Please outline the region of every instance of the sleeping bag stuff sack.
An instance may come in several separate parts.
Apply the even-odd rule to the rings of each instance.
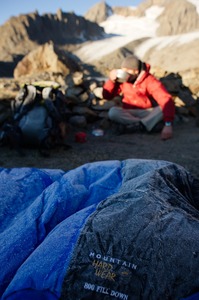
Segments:
[[[87,300],[117,299],[140,300],[180,300],[185,299],[194,300],[199,299],[199,180],[182,167],[176,164],[166,161],[129,159],[122,161],[105,161],[86,164],[70,171],[29,168],[0,169],[0,258],[1,262],[0,283],[0,300],[15,300],[20,299],[37,300]]]

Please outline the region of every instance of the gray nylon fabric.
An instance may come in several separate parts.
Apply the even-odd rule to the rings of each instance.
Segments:
[[[42,141],[44,139],[49,135],[50,130],[52,127],[52,119],[49,115],[48,112],[45,107],[41,106],[36,106],[29,111],[28,111],[26,115],[25,114],[19,122],[19,127],[20,127],[23,134],[23,138],[25,139],[25,144],[35,145],[39,145]]]
[[[88,299],[120,299],[137,300],[180,299],[199,291],[199,196],[198,181],[183,168],[173,163],[162,161],[126,160],[121,171],[123,176],[121,188],[117,193],[110,196],[98,205],[97,209],[90,217],[79,238],[69,269],[66,274],[62,289],[61,299],[79,300]]]

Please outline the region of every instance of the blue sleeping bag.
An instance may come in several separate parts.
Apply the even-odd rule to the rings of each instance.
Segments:
[[[70,171],[28,168],[0,169],[0,258],[1,262],[0,283],[0,296],[2,300],[29,299],[53,300],[58,299],[72,300],[95,299],[125,299],[132,300],[185,299],[194,300],[199,299],[199,181],[181,166],[165,161],[128,159],[123,161],[105,161],[87,164]]]

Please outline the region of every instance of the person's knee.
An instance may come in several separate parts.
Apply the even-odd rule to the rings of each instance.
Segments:
[[[109,119],[113,121],[117,121],[119,116],[120,116],[121,109],[117,107],[113,107],[109,110],[108,115]]]

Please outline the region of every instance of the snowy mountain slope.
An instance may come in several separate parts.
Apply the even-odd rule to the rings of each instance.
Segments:
[[[154,57],[161,57],[160,51],[163,51],[163,61],[170,72],[171,71],[179,71],[185,68],[190,67],[190,68],[195,67],[197,56],[199,52],[199,30],[192,32],[178,35],[166,36],[157,36],[156,31],[159,25],[157,19],[164,11],[164,7],[155,5],[147,9],[144,17],[125,17],[117,15],[113,15],[107,18],[107,20],[100,24],[104,29],[106,33],[106,38],[91,43],[87,43],[74,53],[82,60],[87,63],[91,63],[101,59],[118,49],[133,41],[144,38],[148,38],[134,49],[134,51],[141,59],[147,59],[153,64],[158,65],[158,61],[154,61]],[[180,61],[187,60],[183,55],[188,55],[189,58],[193,56],[193,60],[188,59],[188,61],[189,64],[185,66],[182,64],[179,65],[179,61],[175,59],[176,54],[180,56]],[[173,52],[174,57],[172,60],[170,54],[170,64],[165,57],[166,49]],[[199,15],[199,0],[188,0],[196,6]],[[151,55],[151,51],[158,54]],[[194,48],[189,45],[194,44]],[[188,54],[190,50],[192,54]],[[198,68],[199,66],[199,58],[198,60]],[[151,61],[150,60],[153,57]]]
[[[141,18],[135,17],[125,17],[118,15],[113,15],[109,17],[106,21],[100,24],[104,29],[107,34],[105,39],[96,41],[95,42],[87,43],[77,51],[74,53],[81,58],[84,62],[89,63],[100,58],[101,57],[112,52],[117,49],[124,46],[128,43],[141,38],[146,37],[156,37],[155,33],[158,26],[158,24],[155,19],[159,16],[163,9],[162,7],[154,6],[146,11],[146,16]]]

